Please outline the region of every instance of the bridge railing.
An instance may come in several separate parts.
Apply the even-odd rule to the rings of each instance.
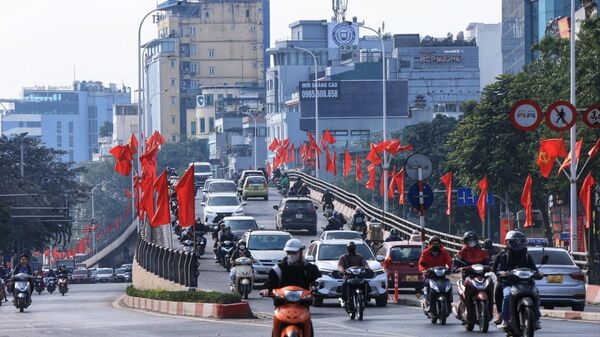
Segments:
[[[95,247],[95,250],[91,252],[84,255],[77,256],[75,259],[75,263],[80,263],[88,260],[103,250],[110,245],[122,235],[127,231],[129,226],[120,226],[117,230],[113,232],[107,237],[103,240],[97,243]]]
[[[140,266],[149,271],[162,278],[190,288],[197,288],[197,271],[198,259],[195,254],[172,249],[149,242],[143,236],[139,235],[135,254],[136,259]]]
[[[287,171],[288,175],[293,179],[301,177],[310,189],[323,193],[325,189],[329,189],[333,194],[337,201],[351,208],[356,208],[358,205],[370,218],[376,218],[381,221],[384,227],[389,230],[395,228],[405,235],[409,235],[416,230],[420,231],[420,226],[414,223],[389,212],[384,212],[382,209],[378,208],[363,200],[355,194],[349,192],[329,183],[302,172],[294,171]],[[447,250],[456,253],[463,247],[462,237],[426,228],[425,233],[427,238],[436,235],[440,237]],[[587,268],[587,253],[573,253],[572,256],[576,264],[585,269]],[[503,246],[495,244],[498,248]]]

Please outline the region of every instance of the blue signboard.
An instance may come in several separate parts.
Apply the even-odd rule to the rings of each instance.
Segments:
[[[476,206],[479,196],[473,194],[473,190],[470,188],[457,188],[457,202],[458,206]],[[494,205],[494,196],[492,192],[489,192],[487,196],[486,205]]]
[[[570,239],[570,232],[561,232],[560,235],[560,240],[565,241],[569,241]]]
[[[420,207],[419,192],[418,183],[414,183],[409,190],[408,196],[408,200],[412,207],[420,211]],[[431,188],[427,183],[423,183],[423,205],[425,210],[429,208],[433,204],[434,198],[433,192]]]

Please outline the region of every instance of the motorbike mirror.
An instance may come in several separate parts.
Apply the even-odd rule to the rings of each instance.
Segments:
[[[376,259],[378,262],[383,262],[385,259],[386,258],[382,255],[378,255],[377,254]]]
[[[247,204],[247,202],[243,201],[242,204],[242,206],[246,206]]]
[[[319,207],[318,206],[314,206],[315,210],[318,210]]]
[[[260,230],[264,230],[265,228],[266,227],[262,225],[260,226],[259,227]]]
[[[306,256],[306,261],[310,263],[314,263],[315,261],[315,260],[314,256]]]
[[[201,206],[203,207],[207,205],[206,204],[205,202],[201,202]]]
[[[273,209],[276,210],[280,209],[279,208],[278,205],[273,205]]]
[[[549,256],[548,255],[544,255],[542,258],[541,263],[541,265],[547,264],[549,260]]]
[[[207,193],[209,191],[205,189],[202,190],[203,193]]]

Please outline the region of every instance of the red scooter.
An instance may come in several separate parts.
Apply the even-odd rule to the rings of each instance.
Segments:
[[[489,323],[492,319],[493,315],[493,301],[494,281],[490,274],[490,267],[479,264],[468,266],[460,268],[465,276],[457,282],[459,297],[459,301],[458,305],[453,305],[453,312],[457,319],[461,321],[467,331],[472,331],[477,323],[480,332],[487,333],[489,327]]]

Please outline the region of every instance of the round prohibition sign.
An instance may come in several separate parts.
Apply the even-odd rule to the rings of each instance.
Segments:
[[[525,132],[532,131],[536,129],[542,121],[543,117],[542,110],[540,106],[535,101],[527,99],[523,99],[516,102],[512,107],[509,115],[512,125],[519,130]]]
[[[560,100],[555,102],[547,108],[545,119],[546,119],[547,126],[553,130],[561,132],[570,129],[576,122],[577,114],[576,109],[570,102]]]
[[[600,104],[598,104],[588,108],[584,113],[583,116],[583,121],[588,127],[593,128],[600,128]]]

